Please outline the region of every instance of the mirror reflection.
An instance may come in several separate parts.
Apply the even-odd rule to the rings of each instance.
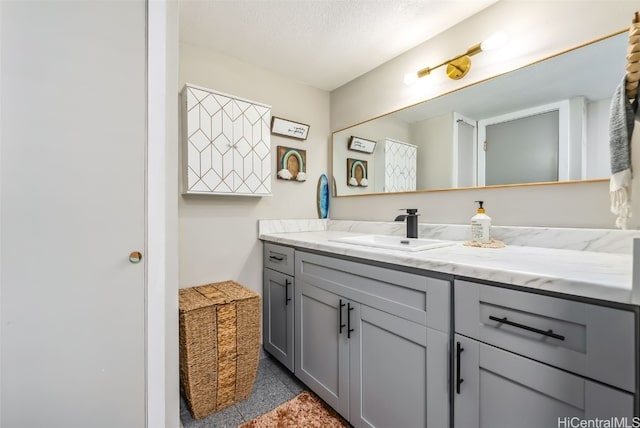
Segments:
[[[333,173],[337,195],[366,194],[466,187],[609,178],[608,120],[611,95],[624,76],[628,35],[624,32],[494,78],[334,133],[333,138]]]

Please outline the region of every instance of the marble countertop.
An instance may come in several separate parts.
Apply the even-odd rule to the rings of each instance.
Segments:
[[[265,229],[259,232],[259,239],[275,243],[382,262],[432,271],[550,291],[565,294],[627,304],[640,304],[632,299],[632,254],[626,254],[514,245],[508,245],[503,248],[479,248],[464,246],[461,241],[452,246],[412,252],[374,248],[331,241],[338,238],[366,234],[318,227],[314,230],[286,232]]]

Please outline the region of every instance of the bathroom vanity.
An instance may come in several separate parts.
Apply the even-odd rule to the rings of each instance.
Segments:
[[[294,282],[293,278],[294,272],[294,248],[264,243],[263,298],[263,345],[266,350],[292,372],[294,371],[294,306],[293,302]]]
[[[634,412],[634,397],[636,390],[636,351],[635,328],[637,311],[614,308],[557,297],[553,297],[463,280],[455,279],[455,332],[453,345],[455,362],[454,401],[456,427],[558,427],[558,417],[588,419],[618,417],[628,417],[630,422]]]
[[[631,300],[631,257],[624,248],[616,248],[617,253],[510,245],[502,249],[469,248],[458,244],[424,251],[409,252],[346,244],[337,239],[364,231],[368,225],[333,222],[306,224],[308,230],[261,227],[260,237],[264,242],[264,348],[287,366],[304,383],[356,427],[529,427],[558,426],[559,418],[602,419],[638,417],[638,305]],[[602,238],[585,237],[592,247],[618,245],[622,238],[605,233]],[[572,244],[580,248],[579,238]],[[403,230],[401,226],[388,234]]]
[[[447,376],[446,372],[450,310],[450,278],[427,276],[296,250],[295,255],[295,375],[355,426],[385,426],[389,427],[448,426]]]

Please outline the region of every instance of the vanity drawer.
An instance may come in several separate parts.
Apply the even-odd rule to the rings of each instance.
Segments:
[[[305,283],[318,287],[360,303],[417,323],[445,332],[450,332],[450,315],[451,285],[450,281],[387,268],[320,255],[296,251],[296,284]]]
[[[292,276],[294,275],[294,248],[264,242],[264,249],[263,253],[264,259],[263,263],[265,268],[267,268]]]
[[[488,344],[633,392],[635,388],[635,316],[634,312],[498,287],[455,280],[455,329],[458,333]]]

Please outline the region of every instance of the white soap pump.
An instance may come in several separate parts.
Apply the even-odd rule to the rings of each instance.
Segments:
[[[477,214],[471,218],[471,240],[474,242],[485,243],[489,243],[491,240],[490,227],[491,229],[491,218],[485,213],[485,209],[483,207],[483,201],[474,201],[479,204],[479,208],[477,210]]]

